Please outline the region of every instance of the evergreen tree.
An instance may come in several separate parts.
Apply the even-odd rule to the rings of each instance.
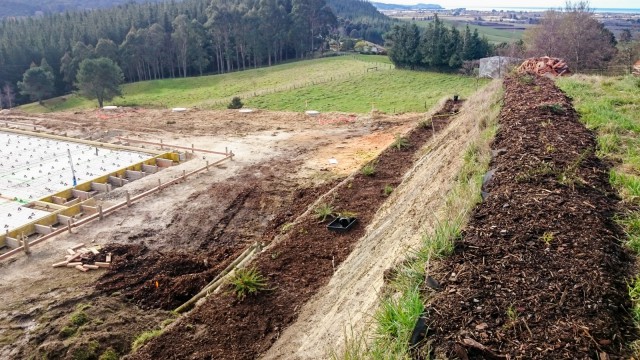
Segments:
[[[54,77],[51,72],[44,68],[36,66],[29,69],[24,73],[22,82],[18,82],[18,87],[22,95],[28,95],[33,100],[37,100],[41,105],[43,99],[51,95],[54,90]]]
[[[116,96],[121,95],[120,85],[124,79],[122,71],[115,62],[110,59],[104,57],[95,59],[86,59],[80,63],[78,72],[76,85],[81,95],[89,99],[97,99],[100,108],[102,108],[105,100],[110,101]]]

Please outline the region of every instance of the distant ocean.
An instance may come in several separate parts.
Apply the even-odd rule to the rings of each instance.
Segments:
[[[494,10],[498,11],[502,10],[507,11],[513,11],[540,12],[548,10],[559,10],[562,8],[560,7],[509,7],[484,7],[470,6],[465,9],[472,10],[489,11]],[[640,8],[592,8],[593,13],[613,13],[636,14],[640,14]]]

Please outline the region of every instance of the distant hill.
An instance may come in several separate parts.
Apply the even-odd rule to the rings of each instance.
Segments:
[[[42,13],[46,14],[51,13],[57,13],[67,11],[82,10],[86,10],[111,7],[124,4],[148,2],[159,2],[165,0],[3,0],[0,9],[0,18],[13,17],[33,16]]]
[[[437,4],[425,4],[421,3],[413,5],[388,4],[387,3],[372,2],[370,3],[379,10],[444,10],[444,8]]]
[[[327,3],[338,17],[351,20],[367,18],[385,21],[391,20],[388,17],[379,12],[377,8],[371,3],[365,0],[327,0]]]

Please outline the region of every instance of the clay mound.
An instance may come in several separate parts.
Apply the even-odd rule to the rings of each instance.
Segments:
[[[539,75],[546,75],[561,76],[568,75],[571,73],[568,66],[564,60],[557,58],[553,58],[546,56],[539,58],[531,58],[524,61],[518,69],[518,73],[531,73]]]
[[[110,244],[104,250],[113,254],[112,266],[106,274],[100,278],[95,288],[106,293],[121,292],[123,296],[142,308],[160,308],[168,310],[174,309],[189,299],[203,288],[210,280],[211,267],[206,257],[188,252],[171,251],[170,253],[162,253],[158,251],[153,251],[142,245],[130,245]]]

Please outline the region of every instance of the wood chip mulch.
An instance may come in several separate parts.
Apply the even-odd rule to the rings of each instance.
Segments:
[[[415,352],[456,359],[620,359],[629,357],[628,343],[638,337],[629,312],[631,304],[626,287],[634,266],[634,257],[620,244],[625,235],[613,219],[619,200],[608,181],[609,166],[595,156],[596,141],[593,133],[583,126],[569,99],[548,78],[536,76],[524,78],[516,77],[506,79],[504,104],[499,121],[499,131],[493,145],[495,156],[490,166],[496,173],[484,187],[490,196],[474,210],[466,230],[456,246],[455,253],[444,261],[432,276],[443,286],[425,307],[429,329],[428,342]]]

